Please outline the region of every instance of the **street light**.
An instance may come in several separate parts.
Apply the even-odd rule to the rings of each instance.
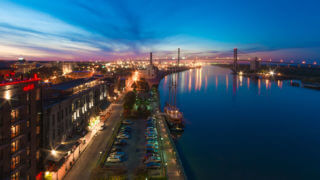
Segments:
[[[51,154],[54,156],[58,155],[57,154],[56,150],[52,149],[54,150],[51,150]]]
[[[269,72],[272,77],[274,75],[274,71],[271,71]]]
[[[10,100],[11,99],[11,95],[9,91],[6,91],[5,93],[5,97],[3,97],[7,100]]]

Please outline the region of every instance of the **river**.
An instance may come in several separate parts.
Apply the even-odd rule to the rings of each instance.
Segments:
[[[162,109],[170,94],[168,88],[170,76],[178,76],[177,95],[177,105],[183,113],[186,123],[185,132],[177,139],[176,144],[188,177],[192,179],[237,180],[288,180],[299,179],[313,180],[320,179],[320,91],[290,86],[290,81],[255,80],[245,77],[233,76],[229,69],[213,66],[205,66],[200,69],[195,69],[167,76],[161,82],[159,87]]]

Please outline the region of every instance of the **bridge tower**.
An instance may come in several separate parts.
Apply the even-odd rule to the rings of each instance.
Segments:
[[[178,48],[178,67],[180,63],[180,48]]]
[[[233,69],[236,74],[238,71],[238,52],[237,48],[234,48],[234,58]]]

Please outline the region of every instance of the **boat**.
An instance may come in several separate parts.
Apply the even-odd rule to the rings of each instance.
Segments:
[[[180,132],[184,131],[185,123],[184,125],[183,114],[179,109],[176,104],[177,89],[177,85],[178,77],[179,74],[176,73],[171,75],[169,86],[169,103],[166,103],[165,107],[164,108],[164,112],[166,115],[166,120],[171,132]]]
[[[164,111],[167,116],[167,122],[171,131],[174,131],[179,132],[184,131],[184,126],[183,115],[177,107],[169,104],[168,104],[164,107]]]

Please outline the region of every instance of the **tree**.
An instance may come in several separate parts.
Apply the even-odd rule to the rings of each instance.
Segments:
[[[123,103],[124,111],[125,115],[131,114],[130,113],[135,103],[136,99],[136,94],[132,91],[131,91],[127,93],[124,98],[124,105]]]

